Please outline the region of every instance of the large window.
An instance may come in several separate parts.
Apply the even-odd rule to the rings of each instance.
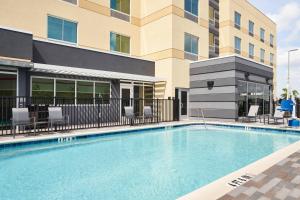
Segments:
[[[235,27],[239,29],[241,28],[241,14],[235,11],[234,18]]]
[[[72,43],[77,43],[77,23],[69,21],[54,17],[50,16],[48,16],[48,38],[58,40],[67,42]]]
[[[52,79],[38,78],[32,77],[32,97],[40,97],[45,98],[56,97],[56,103],[60,104],[62,103],[66,103],[89,104],[94,104],[94,98],[102,98],[101,103],[109,103],[110,93],[111,88],[110,87],[110,83],[99,82],[95,81],[86,81],[82,80],[75,82],[75,80]]]
[[[266,84],[262,84],[244,81],[238,81],[238,85],[239,99],[238,103],[239,111],[238,109],[239,117],[247,115],[251,105],[259,105],[260,109],[258,114],[270,114],[270,106],[271,93],[270,86]]]
[[[198,16],[198,0],[185,0],[185,11],[186,11],[196,16]]]
[[[52,79],[33,78],[32,78],[32,96],[34,97],[45,98],[49,98],[54,97],[54,80]]]
[[[237,54],[241,54],[241,39],[237,37],[235,37],[235,53]]]
[[[78,81],[77,84],[77,103],[81,104],[82,103],[91,103],[93,102],[94,94],[94,84],[95,83],[91,82]]]
[[[62,104],[74,104],[75,102],[75,81],[63,80],[56,80],[56,99],[57,103]]]
[[[254,44],[249,43],[249,58],[252,58],[253,60],[254,56]]]
[[[109,103],[110,95],[110,84],[108,83],[95,83],[95,98],[100,98],[102,102],[103,103],[107,104]]]
[[[130,0],[111,0],[111,8],[120,12],[130,15]]]
[[[10,74],[0,74],[0,96],[16,96],[16,75]]]
[[[265,31],[262,27],[260,30],[260,39],[263,43],[265,40]]]
[[[124,53],[129,54],[130,52],[130,38],[126,36],[121,35],[111,32],[110,35],[110,47],[111,51],[115,51]]]
[[[260,60],[263,64],[265,61],[265,51],[266,50],[262,49],[260,51]]]
[[[198,55],[198,39],[199,41],[198,37],[192,35],[187,33],[185,33],[185,38],[184,43],[185,41],[184,48],[185,52],[190,53],[196,55]]]
[[[248,32],[249,30],[249,35],[254,36],[254,21],[253,23],[250,19],[249,22],[249,28]]]

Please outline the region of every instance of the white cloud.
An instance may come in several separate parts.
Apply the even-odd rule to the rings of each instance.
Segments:
[[[277,24],[278,32],[278,38],[277,61],[277,83],[278,81],[277,95],[280,95],[282,88],[286,86],[287,80],[288,53],[287,52],[292,49],[300,49],[300,1],[294,2],[289,3],[284,6],[276,13],[268,14]],[[291,53],[291,58],[290,62],[291,70],[291,85],[293,89],[300,91],[300,51]]]

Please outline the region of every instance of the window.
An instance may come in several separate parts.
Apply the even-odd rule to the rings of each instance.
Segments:
[[[214,8],[210,6],[209,7],[209,20],[210,24],[215,25],[216,21],[216,12]]]
[[[68,2],[72,4],[77,5],[77,0],[64,0],[62,1]]]
[[[273,66],[274,64],[274,54],[270,53],[270,65]]]
[[[241,14],[235,11],[235,18],[234,19],[235,23],[235,27],[239,29],[241,28]]]
[[[113,9],[126,14],[129,15],[130,15],[130,0],[111,0],[111,9]]]
[[[115,51],[124,53],[129,54],[130,52],[130,37],[125,36],[121,35],[111,32],[110,35],[110,47],[111,51]]]
[[[250,21],[249,22],[249,35],[254,36],[254,22]]]
[[[185,42],[184,46],[185,52],[193,54],[198,55],[198,37],[192,35],[187,33],[185,33]]]
[[[50,16],[48,16],[48,38],[63,41],[73,43],[77,43],[77,23],[65,20]]]
[[[266,50],[262,49],[260,51],[260,60],[263,64],[265,60],[265,51]]]
[[[263,43],[265,39],[265,31],[262,27],[260,30],[260,39]]]
[[[270,46],[273,47],[274,45],[274,37],[271,33],[270,35]]]
[[[249,44],[249,58],[252,58],[253,60],[254,56],[254,45],[250,43]]]
[[[77,103],[80,104],[89,104],[93,103],[94,93],[94,84],[95,83],[91,82],[78,81],[77,84]]]
[[[198,0],[185,0],[185,11],[186,11],[196,16],[198,16]]]
[[[0,97],[3,96],[8,96],[13,97],[11,96],[16,96],[16,92],[17,76],[13,74],[5,74],[0,73]]]
[[[40,97],[45,98],[54,97],[54,80],[52,79],[33,78],[32,78],[32,97]]]
[[[110,94],[110,83],[100,83],[96,82],[95,85],[95,98],[100,98],[101,104],[109,104]]]
[[[235,53],[237,54],[241,54],[241,39],[237,37],[235,37]]]
[[[74,104],[75,102],[75,81],[71,80],[56,80],[56,97],[57,103],[61,104],[69,103]]]

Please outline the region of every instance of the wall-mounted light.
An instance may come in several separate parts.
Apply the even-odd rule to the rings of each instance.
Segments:
[[[214,81],[207,81],[207,86],[209,90],[213,89],[214,85]]]

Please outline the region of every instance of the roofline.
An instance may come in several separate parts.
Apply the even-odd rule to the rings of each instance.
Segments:
[[[17,32],[27,34],[33,35],[32,32],[23,30],[22,29],[18,29],[11,27],[1,26],[0,24],[0,29],[1,29]]]
[[[240,58],[247,61],[257,64],[273,69],[274,69],[274,68],[268,65],[258,62],[242,56],[235,54],[230,55],[221,57],[212,58],[208,59],[195,61],[190,63],[191,64],[197,63],[210,61],[212,60],[216,60],[228,58],[235,57]]]
[[[267,18],[276,26],[277,26],[277,23],[263,12],[263,11],[258,8],[250,2],[248,1],[250,0],[245,0],[248,4],[254,8],[259,12],[265,16]]]

